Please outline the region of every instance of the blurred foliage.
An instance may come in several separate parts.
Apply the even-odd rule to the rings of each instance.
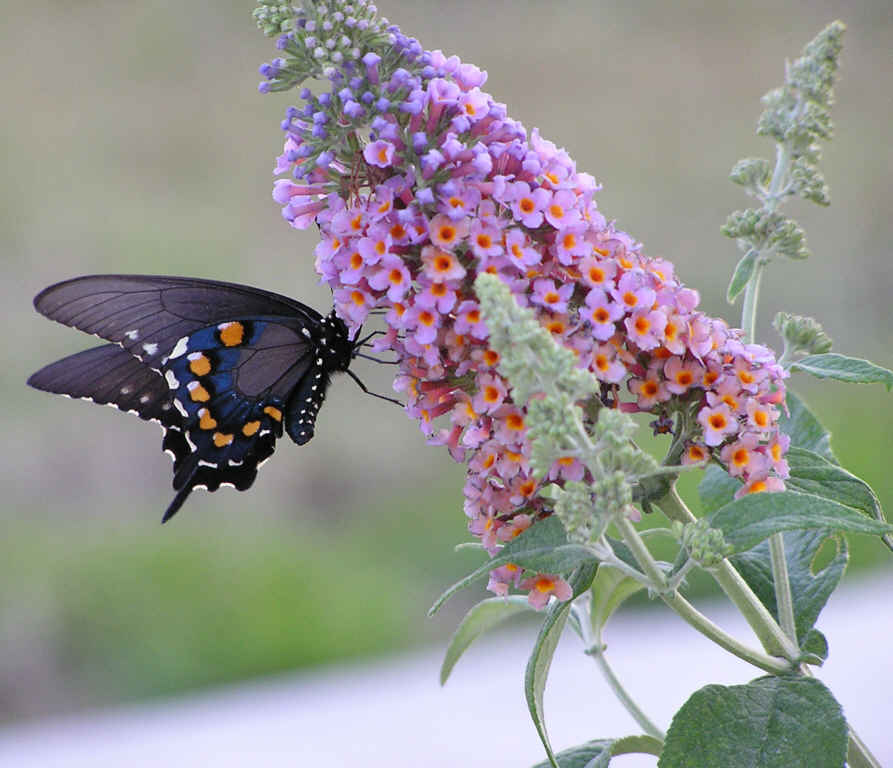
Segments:
[[[198,494],[169,526],[156,524],[169,497],[169,463],[160,453],[158,432],[130,417],[26,390],[22,382],[38,366],[88,345],[91,340],[36,317],[29,298],[50,282],[87,272],[164,272],[238,281],[288,293],[324,310],[331,300],[312,275],[313,234],[290,231],[270,198],[273,157],[282,149],[278,126],[289,97],[257,95],[257,66],[274,53],[252,24],[250,2],[189,3],[38,0],[9,6],[0,25],[0,58],[9,74],[0,84],[7,181],[0,190],[0,241],[4,263],[0,382],[5,440],[0,469],[2,488],[0,565],[0,719],[75,709],[401,649],[416,642],[443,642],[464,610],[459,598],[432,621],[423,616],[436,595],[477,560],[451,548],[465,537],[460,471],[440,449],[427,449],[417,428],[395,409],[364,397],[345,376],[335,382],[310,446],[282,446],[249,493]],[[835,114],[836,134],[822,165],[835,194],[830,210],[796,210],[815,255],[808,265],[775,265],[762,290],[759,340],[778,346],[768,322],[778,309],[817,317],[835,340],[835,350],[893,365],[890,337],[889,193],[893,146],[888,140],[893,95],[876,85],[892,79],[890,0],[757,0],[746,5],[644,2],[629,5],[575,0],[560,4],[488,0],[485,14],[480,2],[379,2],[384,14],[429,46],[453,52],[489,71],[488,89],[520,120],[563,147],[604,185],[598,205],[701,292],[704,309],[735,322],[739,313],[722,299],[737,253],[718,231],[727,213],[743,204],[741,190],[726,179],[735,158],[765,149],[753,130],[761,93],[778,81],[781,63],[831,18],[849,24]],[[893,477],[887,468],[893,417],[883,388],[817,384],[800,375],[792,382],[831,430],[840,461],[874,486],[888,510],[893,504]],[[853,538],[854,567],[886,557],[880,543]],[[391,369],[370,365],[356,370],[375,391],[388,391]]]

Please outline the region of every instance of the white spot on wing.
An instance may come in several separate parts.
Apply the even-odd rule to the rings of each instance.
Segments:
[[[178,340],[175,346],[169,355],[167,359],[173,359],[183,355],[187,350],[187,348],[189,337],[187,336]]]
[[[138,329],[134,329],[125,332],[124,336],[128,339],[134,341],[139,338],[139,333]]]
[[[158,350],[158,343],[145,343],[141,346],[147,355],[155,355]]]
[[[167,370],[165,373],[165,378],[167,382],[170,389],[174,390],[179,388],[180,384],[172,370]]]

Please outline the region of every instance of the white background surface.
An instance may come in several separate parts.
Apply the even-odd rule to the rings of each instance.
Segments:
[[[218,768],[241,766],[422,766],[426,768],[528,766],[544,758],[521,693],[523,673],[534,630],[527,626],[485,638],[461,659],[445,689],[436,684],[442,651],[434,650],[371,665],[249,684],[150,705],[0,728],[0,766],[12,768],[70,768],[214,766]],[[843,705],[848,718],[884,766],[893,764],[893,664],[890,660],[893,614],[889,609],[893,576],[845,586],[832,598],[818,622],[830,642],[831,656],[819,675]],[[720,651],[668,611],[622,613],[613,620],[607,635],[609,661],[628,689],[662,728],[695,688],[710,682],[736,685],[762,673]],[[554,660],[545,699],[547,721],[556,750],[593,738],[633,734],[639,730],[614,699],[574,635],[567,631]],[[706,605],[705,612],[740,638],[748,638],[748,629],[724,605]],[[611,763],[621,768],[656,765],[656,757],[624,756]]]

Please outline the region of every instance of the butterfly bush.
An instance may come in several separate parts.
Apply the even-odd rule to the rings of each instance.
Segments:
[[[486,73],[454,56],[427,50],[376,14],[370,3],[314,3],[295,13],[264,3],[255,14],[285,56],[261,67],[261,91],[285,90],[312,76],[331,86],[319,95],[302,88],[303,107],[289,107],[281,128],[287,133],[283,152],[276,160],[273,196],[291,227],[320,229],[314,268],[332,290],[337,313],[356,331],[375,309],[383,312],[388,331],[376,340],[377,349],[394,352],[400,365],[394,386],[407,397],[406,411],[433,445],[444,445],[455,460],[467,464],[464,507],[469,529],[491,553],[551,512],[550,502],[538,493],[543,485],[589,481],[586,467],[574,456],[561,457],[541,476],[532,472],[526,410],[498,370],[500,355],[488,344],[489,334],[473,285],[478,274],[490,273],[507,285],[518,305],[533,310],[538,321],[599,383],[598,401],[627,413],[652,413],[656,432],[674,431],[675,463],[717,462],[742,483],[737,495],[784,489],[788,438],[777,429],[786,375],[768,348],[744,342],[742,332],[698,310],[699,294],[680,280],[671,261],[646,255],[641,244],[603,215],[595,202],[599,186],[563,149],[517,121],[484,89]],[[503,595],[512,587],[528,590],[531,604],[544,606],[552,594],[567,600],[570,588],[559,576],[526,573],[510,565],[493,570],[488,588]]]

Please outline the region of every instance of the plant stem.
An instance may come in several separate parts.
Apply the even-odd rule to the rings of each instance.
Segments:
[[[586,654],[594,658],[603,676],[615,695],[631,716],[646,733],[663,743],[666,735],[651,720],[636,703],[616,676],[606,659],[600,629],[596,630],[596,634],[594,638],[591,614],[591,600],[579,599],[573,603],[572,607],[586,650]]]
[[[724,649],[759,668],[772,674],[783,674],[791,671],[791,664],[786,660],[772,656],[748,647],[727,633],[701,613],[676,591],[663,590],[659,592],[662,600],[690,625]],[[633,525],[625,518],[615,522],[622,533],[624,541],[631,550],[643,571],[658,585],[666,585],[666,580],[662,572]]]
[[[790,661],[796,659],[800,653],[799,648],[785,633],[763,604],[728,560],[724,560],[717,566],[708,571],[739,610],[752,628],[766,651],[773,656],[782,656]],[[667,494],[654,503],[671,519],[686,523],[696,521],[695,517],[687,507],[673,487]]]
[[[758,254],[753,273],[746,286],[743,304],[741,326],[745,334],[745,342],[753,343],[755,336],[756,308],[759,297],[760,284],[766,265]]]
[[[849,740],[847,758],[847,763],[850,768],[882,768],[881,764],[864,743],[855,731],[849,726]]]
[[[848,743],[847,764],[849,768],[883,768],[879,762],[849,723],[848,724]],[[805,664],[800,666],[800,672],[807,677],[814,677],[812,669]]]
[[[630,715],[642,729],[646,733],[663,743],[666,737],[665,733],[653,723],[630,696],[614,673],[603,652],[600,641],[587,650],[587,654],[593,657],[608,685]]]
[[[783,538],[781,532],[773,535],[769,538],[770,555],[775,592],[777,611],[780,625],[787,636],[796,644],[797,640],[792,594],[790,585]]]

